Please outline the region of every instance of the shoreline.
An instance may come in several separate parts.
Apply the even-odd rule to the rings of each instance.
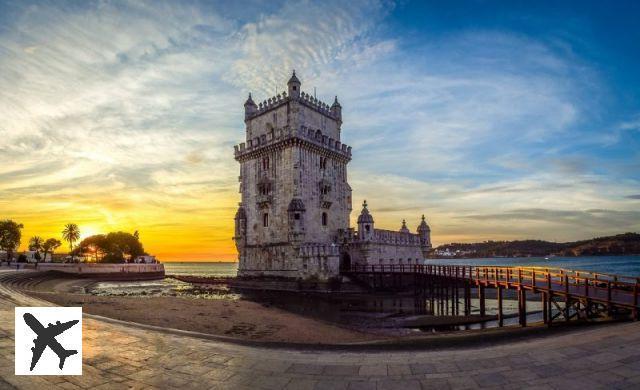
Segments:
[[[85,313],[124,322],[178,331],[198,333],[242,343],[265,343],[269,345],[321,345],[330,346],[372,344],[409,345],[417,341],[421,344],[440,345],[445,340],[461,340],[478,338],[480,343],[485,338],[509,338],[508,334],[519,335],[544,333],[545,328],[533,326],[523,329],[512,327],[488,329],[445,331],[433,333],[413,331],[399,325],[379,328],[352,327],[313,316],[290,312],[271,304],[260,303],[242,299],[215,298],[211,299],[177,296],[106,296],[92,295],[85,292],[103,281],[69,277],[61,278],[55,275],[44,275],[28,271],[11,274],[19,275],[21,280],[14,281],[17,289],[37,298],[63,306],[82,306]],[[405,316],[405,320],[417,321],[426,326],[455,323],[459,324],[480,321],[478,318],[423,316]]]

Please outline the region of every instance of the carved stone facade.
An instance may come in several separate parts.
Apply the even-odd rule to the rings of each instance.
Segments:
[[[378,258],[416,261],[423,258],[430,245],[429,231],[422,235],[373,229],[373,224],[359,226],[359,230],[370,229],[369,233],[359,234],[348,227],[351,210],[351,189],[347,181],[347,165],[351,158],[351,147],[341,143],[342,109],[337,99],[330,106],[301,91],[301,83],[294,73],[288,83],[288,91],[256,105],[250,94],[245,104],[246,142],[235,146],[235,158],[240,164],[240,185],[241,201],[235,217],[235,231],[234,238],[239,254],[239,276],[279,276],[293,278],[327,280],[339,275],[340,268],[351,264],[376,263]]]

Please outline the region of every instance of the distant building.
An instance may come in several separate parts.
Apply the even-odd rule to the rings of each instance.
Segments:
[[[240,185],[241,201],[235,217],[235,241],[239,254],[239,276],[277,276],[293,278],[315,278],[325,280],[338,276],[341,269],[347,269],[355,264],[415,264],[424,259],[431,247],[430,230],[423,216],[416,234],[409,231],[404,221],[399,231],[376,229],[366,202],[358,219],[358,231],[350,227],[350,215],[352,208],[351,188],[347,181],[347,166],[352,156],[352,148],[341,142],[342,108],[336,97],[331,106],[301,91],[301,83],[294,72],[287,84],[289,90],[256,105],[250,94],[245,104],[246,141],[235,146],[235,158],[240,164]]]
[[[153,264],[158,263],[160,262],[156,259],[156,256],[146,255],[139,255],[141,256],[137,256],[134,260],[134,263]]]
[[[37,258],[36,251],[25,251],[21,253],[26,256],[26,260],[28,263],[45,262],[51,262],[52,260],[51,254],[47,252],[46,258],[44,254],[45,253],[39,253],[40,259]]]

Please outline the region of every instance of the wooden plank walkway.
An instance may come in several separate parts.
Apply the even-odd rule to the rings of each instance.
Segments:
[[[466,315],[470,314],[471,300],[471,287],[476,290],[479,301],[480,315],[485,316],[486,288],[495,289],[498,302],[498,316],[499,326],[503,325],[503,290],[517,290],[519,321],[522,326],[526,326],[526,313],[527,293],[540,294],[543,304],[543,321],[550,326],[556,318],[563,317],[566,322],[572,319],[588,319],[604,315],[609,316],[629,316],[637,321],[640,310],[639,298],[640,278],[584,271],[578,271],[556,268],[488,266],[431,265],[355,265],[350,270],[342,273],[362,281],[363,277],[370,282],[374,290],[384,285],[384,279],[391,280],[393,285],[406,284],[406,277],[411,276],[411,285],[417,292],[431,294],[443,292],[452,298],[452,312],[457,313],[460,299]],[[461,288],[464,292],[463,297],[458,296]]]

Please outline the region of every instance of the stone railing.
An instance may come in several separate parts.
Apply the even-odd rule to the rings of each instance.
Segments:
[[[410,245],[420,245],[420,238],[417,234],[409,233],[405,233],[396,231],[380,229],[374,229],[373,241],[379,243],[395,244]]]

